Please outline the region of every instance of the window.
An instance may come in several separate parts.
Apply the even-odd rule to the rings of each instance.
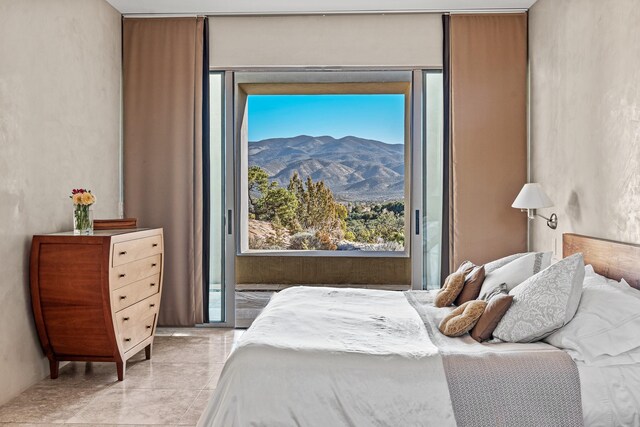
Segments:
[[[372,91],[373,85],[354,91],[352,84],[347,93],[341,93],[330,84],[284,91],[297,93],[247,93],[244,128],[246,137],[245,150],[241,154],[246,160],[246,168],[240,173],[247,190],[243,208],[246,252],[323,251],[330,253],[405,253],[407,222],[405,218],[405,196],[408,186],[405,178],[407,123],[407,84],[393,90]]]

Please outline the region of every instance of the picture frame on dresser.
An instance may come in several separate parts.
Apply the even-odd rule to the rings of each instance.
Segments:
[[[146,360],[151,358],[162,290],[164,259],[163,228],[139,229],[99,230],[88,236],[77,236],[70,232],[33,236],[30,263],[30,287],[34,319],[42,348],[49,361],[51,379],[58,378],[60,361],[112,362],[116,364],[118,380],[124,380],[127,360],[145,348]]]

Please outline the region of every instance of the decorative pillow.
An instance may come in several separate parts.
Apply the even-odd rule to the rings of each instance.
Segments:
[[[494,331],[499,323],[510,307],[514,297],[506,293],[506,290],[494,293],[488,300],[488,303],[482,315],[472,330],[470,334],[476,341],[481,342],[491,339]]]
[[[456,271],[464,273],[466,276],[475,266],[472,262],[467,260],[468,261],[463,261]]]
[[[598,283],[589,284],[585,277],[585,283],[578,309],[573,320],[544,340],[556,347],[564,349],[576,360],[581,360],[588,364],[601,366],[620,363],[618,361],[628,359],[635,352],[635,358],[640,360],[640,292],[628,286],[614,281],[610,282],[605,279]]]
[[[445,282],[441,290],[437,294],[434,302],[436,307],[446,307],[451,305],[455,300],[464,286],[465,276],[464,272],[456,271],[448,276],[445,280]]]
[[[456,337],[463,335],[473,328],[487,306],[487,301],[476,300],[467,302],[455,309],[440,322],[439,329],[445,336]]]
[[[475,268],[466,276],[463,288],[455,301],[455,305],[459,306],[469,301],[477,299],[481,289],[485,276],[485,266],[475,266]]]
[[[584,276],[584,266],[582,254],[578,253],[564,259],[531,277],[510,291],[509,295],[513,296],[513,303],[494,331],[493,336],[505,342],[533,342],[545,338],[569,322],[575,314],[579,304]]]
[[[487,273],[478,297],[480,299],[486,299],[489,294],[502,283],[506,283],[508,292],[530,277],[548,267],[550,264],[552,252],[535,252],[526,254],[497,269],[493,270],[491,273]]]

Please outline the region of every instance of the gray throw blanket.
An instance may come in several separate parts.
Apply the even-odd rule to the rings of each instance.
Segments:
[[[470,426],[559,427],[583,426],[579,372],[570,355],[561,350],[535,351],[526,351],[527,344],[521,344],[522,351],[499,351],[500,344],[478,344],[470,338],[448,338],[441,334],[437,327],[442,310],[433,307],[433,293],[418,291],[404,292],[407,299],[421,317],[433,342],[437,345],[443,357],[443,363],[456,420],[458,426],[465,427]]]

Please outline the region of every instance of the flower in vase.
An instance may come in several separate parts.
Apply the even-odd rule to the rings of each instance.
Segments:
[[[84,192],[86,193],[82,193],[82,198],[81,196],[82,202],[82,204],[86,205],[90,205],[94,203],[95,201],[95,197],[89,192]]]
[[[72,198],[74,205],[78,205],[89,206],[96,202],[96,197],[92,194],[90,190],[82,189],[73,189],[70,198]]]
[[[74,212],[73,216],[74,224],[74,234],[85,235],[89,235],[93,234],[93,226],[92,211],[89,209],[91,205],[95,203],[96,197],[92,194],[90,190],[82,189],[72,189],[70,197],[72,199],[74,206]]]

